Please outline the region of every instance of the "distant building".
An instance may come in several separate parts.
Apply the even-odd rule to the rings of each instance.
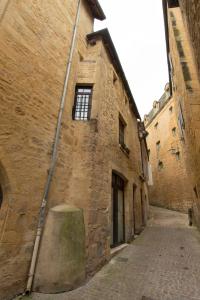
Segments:
[[[0,275],[1,279],[0,298],[7,299],[26,290],[27,282],[38,291],[58,292],[78,286],[86,274],[94,274],[111,256],[112,248],[132,240],[135,234],[141,231],[145,225],[148,215],[148,179],[147,168],[148,158],[145,137],[140,131],[140,117],[116,51],[108,31],[104,30],[93,32],[94,18],[103,20],[105,16],[98,2],[93,0],[74,1],[14,1],[3,1],[0,5],[1,38],[0,49],[0,95],[1,115],[0,138],[0,228],[1,232],[0,251]],[[44,223],[44,231],[39,246],[35,241],[43,230]],[[60,105],[60,98],[66,99],[65,105]],[[58,111],[63,118],[58,119]]]
[[[150,203],[159,206],[166,208],[183,212],[187,212],[192,205],[193,193],[189,175],[187,172],[186,164],[187,154],[187,149],[183,144],[182,130],[179,126],[178,117],[176,113],[174,99],[170,96],[169,85],[166,85],[165,92],[159,101],[155,101],[152,109],[149,114],[145,116],[145,126],[148,133],[147,139],[147,143],[149,151],[149,158],[152,169],[153,179],[153,184],[149,189]]]
[[[200,154],[200,85],[199,81],[200,75],[200,20],[200,4],[198,0],[193,0],[189,1],[185,0],[163,0],[163,5],[166,35],[167,55],[169,68],[170,82],[170,89],[174,100],[176,115],[177,113],[179,126],[182,133],[182,145],[187,155],[186,162],[187,172],[190,176],[190,180],[192,184],[193,194],[193,206],[196,223],[200,226]]]

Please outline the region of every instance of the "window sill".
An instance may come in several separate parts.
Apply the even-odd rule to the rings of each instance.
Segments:
[[[130,151],[128,147],[124,144],[119,144],[119,146],[123,153],[128,157],[129,157]]]

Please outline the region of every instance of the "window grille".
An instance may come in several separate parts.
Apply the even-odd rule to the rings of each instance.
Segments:
[[[73,109],[73,119],[76,120],[81,120],[85,121],[90,119],[91,109],[92,90],[92,87],[90,86],[77,86],[76,88],[75,97],[75,101]]]

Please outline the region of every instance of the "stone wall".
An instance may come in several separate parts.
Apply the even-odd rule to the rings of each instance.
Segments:
[[[0,87],[1,115],[0,140],[0,181],[3,191],[3,202],[0,212],[0,265],[1,285],[0,298],[8,299],[25,289],[38,219],[39,208],[41,204],[49,167],[60,100],[62,93],[66,64],[68,58],[74,20],[78,2],[73,0],[55,1],[20,1],[14,0],[0,2],[0,40],[0,62],[1,66]],[[110,232],[111,186],[112,171],[115,170],[127,179],[125,190],[125,208],[126,242],[133,237],[133,184],[137,186],[135,198],[136,226],[139,231],[142,225],[142,210],[140,190],[143,185],[139,177],[142,173],[140,149],[136,118],[128,101],[120,76],[114,84],[113,79],[114,67],[101,39],[93,46],[87,44],[86,35],[92,31],[94,18],[83,0],[79,24],[77,39],[63,117],[57,163],[48,199],[48,207],[52,208],[58,205],[69,204],[83,209],[86,235],[86,251],[87,273],[93,273],[110,258]],[[77,83],[93,84],[93,93],[91,119],[87,122],[72,120],[72,108],[74,104],[75,87]],[[130,150],[129,156],[125,154],[119,146],[118,138],[119,112],[126,121],[126,142]]]
[[[1,167],[0,174],[4,197],[0,213],[0,227],[1,233],[0,260],[1,288],[0,295],[5,299],[22,291],[25,287],[31,257],[38,219],[39,208],[43,197],[44,187],[48,172],[60,99],[62,93],[66,63],[68,56],[77,6],[77,1],[68,0],[64,1],[15,1],[1,1],[1,10],[0,29],[0,56],[1,74],[0,85],[1,117],[0,140],[0,163]],[[70,87],[67,97],[68,104],[64,112],[62,140],[58,162],[59,169],[65,169],[65,182],[60,178],[54,181],[50,198],[59,203],[65,199],[64,194],[67,187],[72,167],[67,164],[71,160],[72,146],[77,140],[74,136],[74,130],[73,125],[68,125],[67,120],[71,118],[71,102],[74,96],[74,89],[76,74],[75,69],[79,58],[78,51],[83,52],[87,50],[85,35],[93,30],[93,18],[88,8],[84,5],[82,9],[80,23],[85,25],[79,26],[78,35],[78,44],[74,59]],[[53,193],[54,186],[57,185],[57,193]]]
[[[189,176],[186,167],[187,151],[183,144],[179,130],[178,123],[178,117],[176,113],[174,99],[172,98],[167,101],[165,105],[153,119],[146,128],[149,134],[147,138],[147,142],[150,153],[150,163],[152,167],[153,179],[153,186],[149,187],[150,199],[150,203],[154,205],[166,208],[183,212],[187,212],[188,208],[192,205],[193,194]]]
[[[173,8],[168,10],[169,28],[169,32],[170,52],[173,68],[172,74],[173,86],[173,95],[175,102],[175,110],[178,117],[182,113],[183,125],[181,127],[182,135],[184,142],[184,146],[186,150],[186,161],[187,171],[190,176],[193,190],[194,208],[197,212],[199,208],[200,176],[200,161],[199,157],[200,145],[199,140],[200,142],[200,87],[198,79],[198,76],[195,64],[192,47],[188,33],[180,8],[177,8]]]
[[[190,41],[191,41],[198,70],[199,81],[200,79],[200,57],[199,53],[200,45],[200,2],[197,0],[189,0],[191,1],[185,0],[180,0],[180,5],[182,10],[186,25],[188,29],[190,37]]]

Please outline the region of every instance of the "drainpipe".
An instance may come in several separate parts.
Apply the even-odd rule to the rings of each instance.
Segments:
[[[77,29],[79,21],[81,4],[81,0],[78,0],[77,11],[76,16],[71,43],[70,52],[66,67],[65,77],[62,95],[60,105],[58,116],[56,129],[51,160],[50,166],[46,183],[45,185],[44,194],[39,214],[39,218],[34,246],[28,278],[27,285],[25,293],[30,294],[31,292],[36,265],[42,233],[43,231],[45,218],[45,214],[47,206],[48,195],[49,193],[51,181],[53,176],[56,164],[57,155],[61,129],[61,125],[64,108],[65,106],[66,96],[68,88],[70,74],[72,62],[73,54],[74,52],[77,33]]]

